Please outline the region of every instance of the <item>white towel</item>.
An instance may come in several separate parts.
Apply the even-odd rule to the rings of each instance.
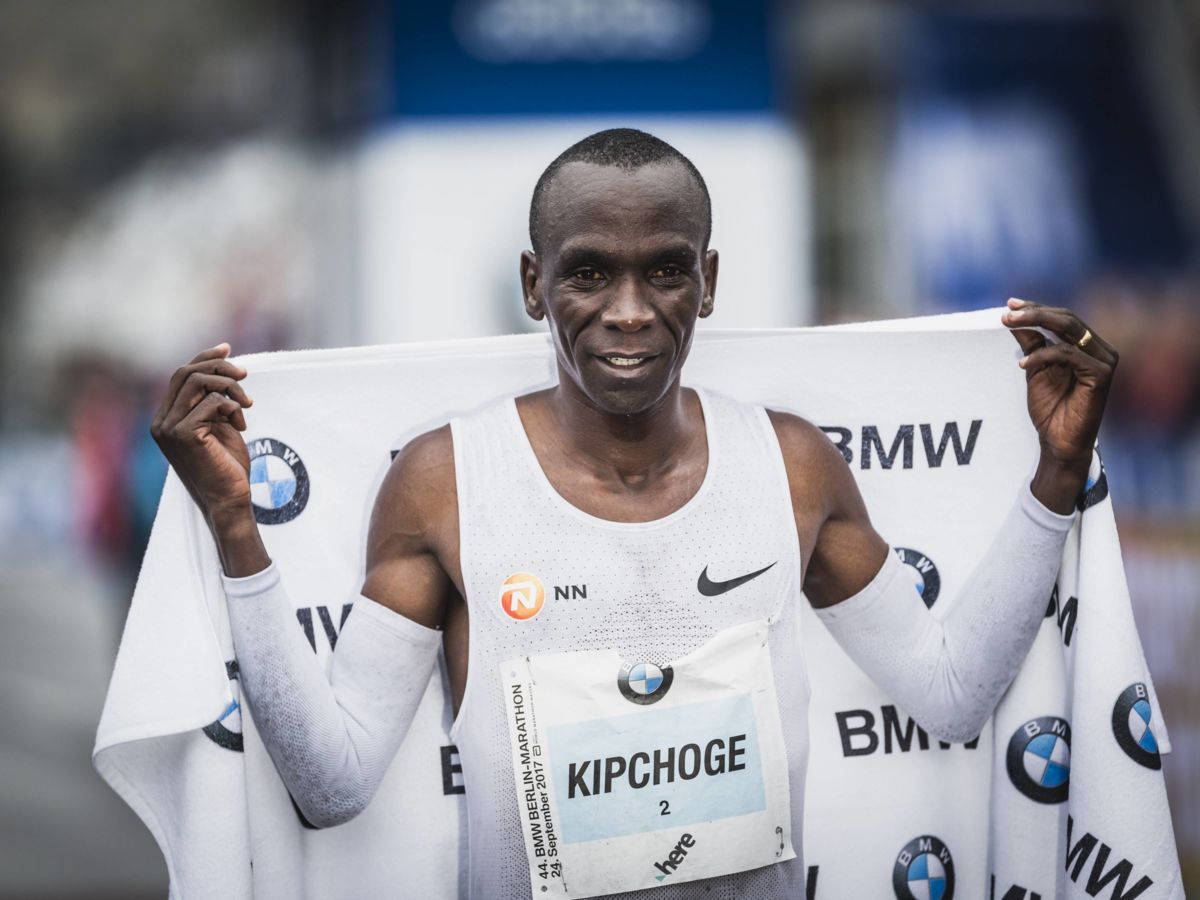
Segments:
[[[1056,596],[1026,664],[976,745],[944,748],[926,735],[848,660],[810,610],[801,619],[812,684],[812,744],[804,842],[810,897],[1032,900],[1037,897],[1172,898],[1184,896],[1158,758],[1168,743],[1129,607],[1106,482],[1097,463],[1088,507],[1069,538]],[[216,553],[197,511],[171,475],[143,567],[97,737],[96,768],[147,823],[167,858],[174,897],[240,898],[457,897],[463,882],[462,775],[446,732],[450,717],[443,679],[434,678],[415,725],[374,802],[360,818],[336,829],[305,829],[248,719],[241,721]],[[878,529],[923,576],[925,601],[944,611],[992,537],[1037,452],[1015,344],[989,312],[835,328],[699,334],[685,380],[751,401],[798,412],[824,428],[848,458]],[[552,350],[542,335],[247,357],[254,490],[268,550],[281,566],[302,627],[325,664],[362,576],[364,536],[372,499],[394,450],[408,438],[491,399],[544,386],[554,377]]]

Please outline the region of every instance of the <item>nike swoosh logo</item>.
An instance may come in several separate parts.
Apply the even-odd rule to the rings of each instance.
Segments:
[[[715,582],[709,579],[706,566],[699,577],[697,584],[698,591],[704,596],[715,597],[732,590],[750,581],[766,572],[775,565],[777,561],[759,570],[730,580]]]

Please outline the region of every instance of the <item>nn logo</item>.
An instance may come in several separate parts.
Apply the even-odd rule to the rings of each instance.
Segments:
[[[933,425],[928,423],[900,425],[889,442],[885,441],[877,425],[862,426],[860,440],[855,444],[853,429],[839,426],[821,426],[821,430],[834,442],[848,464],[855,465],[855,451],[858,450],[858,466],[864,470],[871,469],[876,459],[881,469],[891,469],[899,462],[901,469],[912,469],[914,465],[915,434],[919,431],[926,464],[929,468],[940,468],[948,459],[947,452],[952,449],[954,460],[959,466],[970,465],[983,420],[971,420],[964,440],[958,422],[944,423],[936,440]]]
[[[654,863],[654,867],[661,873],[655,876],[656,881],[662,882],[670,875],[674,873],[684,861],[690,849],[695,846],[695,838],[689,833],[684,833],[664,861]]]
[[[844,757],[872,755],[878,751],[881,743],[879,733],[876,729],[876,716],[870,710],[859,709],[835,712]],[[882,721],[883,749],[886,755],[895,751],[904,753],[912,751],[915,738],[919,750],[929,750],[931,745],[928,733],[917,725],[913,719],[905,717],[905,725],[901,728],[901,718],[895,706],[890,704],[880,707],[880,717]],[[966,749],[976,749],[979,738],[963,744]],[[938,740],[940,749],[949,749],[953,744]]]
[[[1065,868],[1071,880],[1077,884],[1089,859],[1092,858],[1092,865],[1083,888],[1089,896],[1095,897],[1112,885],[1106,896],[1107,900],[1133,900],[1141,895],[1155,882],[1144,874],[1132,886],[1126,887],[1133,876],[1133,864],[1127,859],[1120,859],[1109,867],[1109,859],[1114,851],[1091,833],[1086,832],[1081,835],[1077,843],[1072,844],[1074,826],[1073,817],[1067,816],[1067,852]]]
[[[537,615],[543,607],[545,599],[545,590],[542,582],[534,573],[524,572],[517,572],[505,579],[500,588],[499,599],[503,612],[511,618],[518,621],[526,621]]]

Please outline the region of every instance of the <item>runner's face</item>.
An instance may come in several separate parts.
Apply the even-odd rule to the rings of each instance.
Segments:
[[[527,313],[536,320],[547,319],[555,344],[561,385],[577,390],[595,409],[624,416],[644,412],[658,406],[678,382],[698,318],[711,314],[717,271],[717,253],[704,247],[706,225],[701,191],[689,172],[678,164],[652,164],[630,172],[614,167],[572,162],[559,170],[543,203],[543,253],[522,255],[522,273]]]

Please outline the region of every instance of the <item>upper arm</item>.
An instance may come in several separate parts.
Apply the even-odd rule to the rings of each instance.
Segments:
[[[448,425],[415,438],[396,456],[376,496],[367,538],[366,574],[362,594],[426,627],[440,627],[447,602],[456,593],[444,562],[448,550],[457,543],[457,504],[451,431]]]
[[[889,547],[872,526],[864,502],[848,466],[839,451],[823,432],[799,416],[775,411],[768,411],[782,450],[804,565],[803,590],[814,607],[828,607],[857,593],[869,584],[884,562]]]

